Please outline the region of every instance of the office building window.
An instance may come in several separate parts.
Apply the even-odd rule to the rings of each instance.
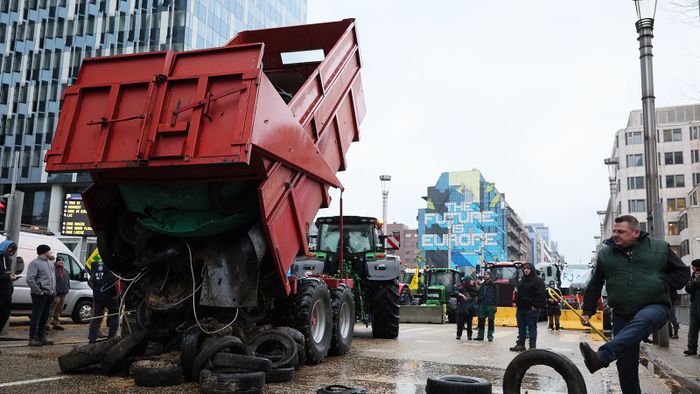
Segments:
[[[643,143],[642,132],[640,131],[637,131],[633,132],[627,132],[625,135],[625,139],[626,145],[630,145],[641,144]]]
[[[687,255],[690,253],[689,250],[689,242],[688,240],[684,240],[680,243],[679,248],[679,256],[682,257]]]
[[[666,183],[665,181],[666,188],[678,188],[685,187],[684,177],[683,173],[678,175],[667,175],[666,178]]]
[[[684,152],[681,151],[677,152],[668,152],[664,153],[664,163],[667,165],[679,164],[683,164],[683,153]]]
[[[647,223],[645,222],[640,222],[640,230],[644,232],[647,232]]]
[[[685,229],[687,228],[687,213],[683,213],[685,214],[680,215],[677,223],[678,225],[678,231],[679,233]]]
[[[695,140],[700,139],[700,126],[691,126],[689,130],[690,140]]]
[[[630,154],[626,156],[627,160],[627,167],[630,167],[643,166],[643,154]]]
[[[670,235],[677,235],[679,234],[679,230],[678,223],[676,222],[668,222],[667,234]]]
[[[700,150],[694,149],[696,150],[691,150],[691,163],[696,163],[700,162]]]
[[[644,189],[644,177],[642,176],[637,176],[635,177],[628,177],[627,180],[627,186],[628,190],[643,189]]]
[[[677,128],[679,129],[669,129],[663,130],[663,141],[666,142],[675,142],[680,141],[682,140],[681,129]]]
[[[686,207],[686,199],[684,198],[671,198],[667,199],[667,211],[671,212],[676,211],[681,211],[685,209]]]
[[[643,199],[635,199],[633,200],[629,200],[628,203],[628,212],[632,213],[635,212],[644,212],[646,211],[645,204],[645,200]]]
[[[692,175],[692,179],[693,183],[692,185],[693,187],[697,186],[700,182],[700,173],[693,173]]]

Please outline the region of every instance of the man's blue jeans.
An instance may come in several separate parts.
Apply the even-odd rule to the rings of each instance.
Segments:
[[[524,345],[527,334],[529,334],[529,347],[534,348],[536,347],[537,331],[537,323],[540,313],[540,309],[533,310],[530,308],[517,308],[516,313],[516,319],[518,326],[518,335],[517,344]],[[527,329],[529,332],[525,333]]]
[[[639,363],[639,343],[653,332],[659,329],[669,320],[670,310],[668,306],[660,304],[652,304],[644,307],[633,315],[623,315],[613,312],[613,339],[598,349],[602,366],[607,367],[612,361],[617,360],[618,375],[623,393],[641,393],[639,383],[638,369]]]

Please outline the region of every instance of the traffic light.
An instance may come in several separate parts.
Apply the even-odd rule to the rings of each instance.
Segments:
[[[0,197],[0,228],[4,230],[8,201],[8,197],[4,195]]]

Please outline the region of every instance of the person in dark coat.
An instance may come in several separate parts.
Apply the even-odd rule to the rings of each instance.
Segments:
[[[64,258],[59,256],[55,259],[56,285],[56,295],[49,313],[49,317],[47,323],[47,330],[53,329],[54,330],[65,330],[60,324],[60,317],[63,310],[66,296],[70,289],[70,278],[68,273],[64,268],[65,263]]]
[[[0,331],[3,328],[9,319],[12,306],[12,295],[14,290],[13,283],[17,278],[14,272],[12,272],[12,258],[17,250],[17,245],[12,241],[7,240],[0,242],[0,264],[2,264],[0,271]]]
[[[91,266],[91,281],[93,292],[93,317],[102,317],[106,308],[108,312],[107,322],[109,329],[108,338],[114,338],[118,328],[119,318],[118,314],[119,308],[118,296],[116,286],[117,278],[102,260],[94,262]],[[93,318],[90,323],[88,340],[91,344],[96,342],[100,325],[102,319]]]
[[[559,299],[555,298],[550,295],[548,290],[547,295],[547,305],[548,327],[551,330],[560,330],[560,323],[561,309]],[[549,286],[550,289],[559,295],[560,299],[562,295],[562,291],[558,289],[554,281],[550,281]]]
[[[498,287],[492,279],[491,271],[487,270],[484,273],[484,279],[479,288],[478,323],[478,334],[475,340],[484,340],[484,334],[486,321],[488,318],[488,328],[487,337],[489,342],[493,341],[495,315],[497,310],[499,294]]]
[[[582,325],[589,325],[589,319],[596,313],[598,301],[604,283],[608,294],[607,303],[612,308],[613,339],[594,351],[587,342],[580,342],[580,349],[586,366],[590,373],[609,366],[615,360],[622,393],[641,393],[638,374],[640,342],[665,324],[670,319],[670,289],[681,289],[690,279],[689,269],[665,241],[653,239],[646,232],[642,232],[638,220],[629,214],[615,218],[613,228],[613,238],[604,241],[604,246],[598,251],[596,263],[585,291],[581,321]]]
[[[692,271],[693,271],[691,280],[685,287],[685,291],[690,295],[691,305],[689,314],[690,316],[688,336],[688,342],[687,349],[683,353],[688,356],[697,355],[698,345],[698,336],[700,329],[700,259],[696,259],[691,262]]]
[[[473,318],[476,314],[477,299],[479,292],[472,277],[468,277],[466,281],[458,288],[457,299],[457,308],[456,312],[457,322],[457,334],[456,339],[460,340],[462,335],[465,323],[466,321],[468,339],[471,340],[473,332],[472,325]]]
[[[510,348],[511,351],[525,351],[525,340],[529,335],[529,349],[535,349],[537,337],[537,322],[542,308],[544,308],[546,301],[546,290],[544,282],[535,272],[530,263],[524,263],[522,267],[522,276],[517,282],[515,299],[516,307],[516,319],[518,326],[518,338],[515,346]]]

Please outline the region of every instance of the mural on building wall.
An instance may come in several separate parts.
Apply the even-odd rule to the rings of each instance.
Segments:
[[[485,262],[507,260],[507,246],[505,216],[505,202],[493,183],[486,182],[479,171],[464,171],[458,172],[442,173],[435,186],[428,187],[427,203],[426,208],[419,209],[418,218],[419,246],[428,266],[447,267],[449,261],[453,267],[475,267],[481,261],[482,253]],[[450,254],[448,259],[448,249]]]

